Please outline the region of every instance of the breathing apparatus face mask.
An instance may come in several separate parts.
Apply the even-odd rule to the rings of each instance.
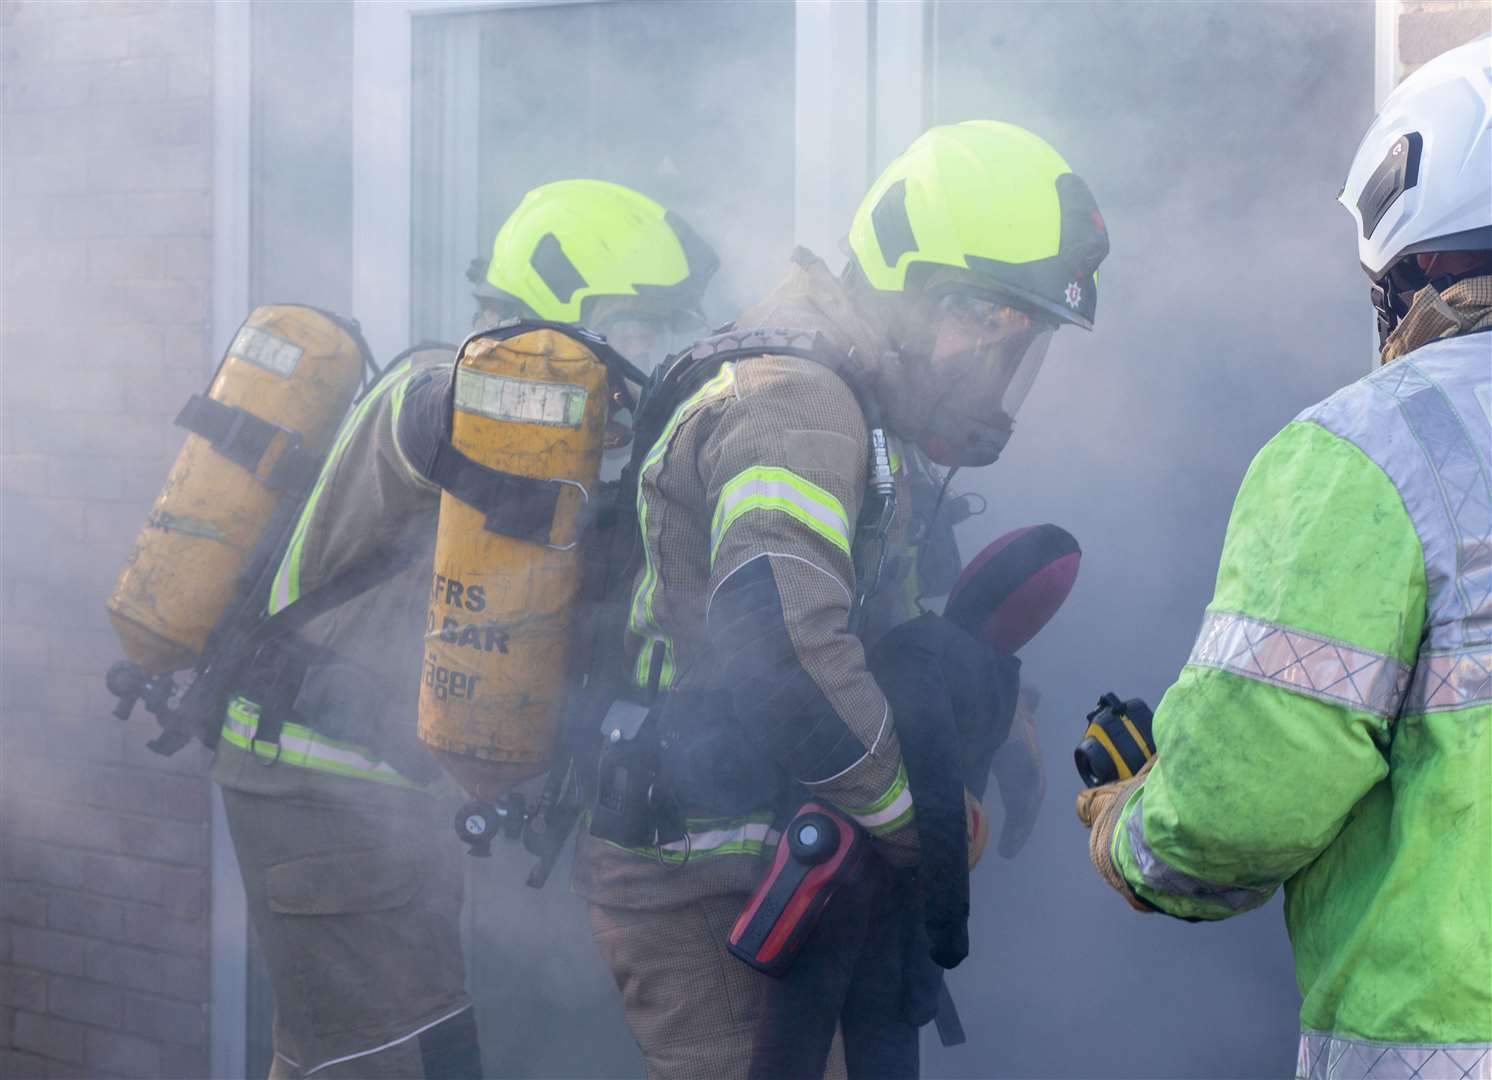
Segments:
[[[1036,380],[1056,325],[1012,304],[1005,298],[962,290],[947,292],[933,299],[935,328],[928,352],[929,377],[935,382],[936,402],[918,443],[931,459],[940,465],[979,467],[996,461],[1013,431],[1014,418]]]

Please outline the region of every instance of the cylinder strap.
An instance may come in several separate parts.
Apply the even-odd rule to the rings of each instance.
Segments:
[[[442,443],[436,450],[429,474],[433,481],[456,498],[484,515],[484,528],[490,532],[537,544],[550,544],[559,495],[565,485],[555,481],[522,476],[493,469],[471,458],[448,443]]]
[[[186,402],[174,423],[207,440],[217,452],[257,476],[265,454],[278,436],[284,435],[287,444],[267,476],[261,477],[270,489],[297,492],[305,491],[315,479],[319,462],[303,449],[299,434],[265,420],[238,406],[232,406],[196,393]]]

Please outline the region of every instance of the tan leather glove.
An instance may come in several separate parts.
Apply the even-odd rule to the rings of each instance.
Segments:
[[[988,842],[989,831],[988,816],[984,813],[981,803],[965,788],[966,815],[968,834],[968,866],[971,871],[977,866]]]
[[[1104,881],[1122,895],[1133,909],[1149,913],[1153,908],[1138,898],[1113,862],[1111,856],[1113,837],[1120,815],[1130,796],[1143,780],[1155,759],[1151,758],[1135,777],[1130,779],[1083,790],[1077,796],[1075,806],[1079,820],[1090,829],[1089,842],[1090,860]]]
[[[1022,686],[1009,735],[993,756],[992,769],[1004,810],[1004,819],[996,850],[1002,858],[1011,859],[1022,849],[1034,828],[1046,789],[1046,774],[1036,732],[1035,710],[1040,697],[1034,688]]]

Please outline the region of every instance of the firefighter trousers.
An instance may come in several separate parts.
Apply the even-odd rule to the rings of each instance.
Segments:
[[[275,1077],[470,1079],[480,1075],[480,1062],[459,934],[462,885],[460,850],[434,799],[420,791],[393,789],[358,791],[355,799],[255,794],[224,787],[225,810],[246,890],[250,915],[275,998]],[[371,783],[331,777],[328,789],[346,793],[348,783],[371,788]]]
[[[729,954],[726,943],[729,930],[749,897],[744,892],[706,898],[659,910],[636,910],[592,904],[590,910],[594,938],[618,985],[627,1022],[642,1051],[649,1080],[745,1080],[749,1072],[758,1022],[772,980]],[[838,1080],[846,1075],[841,1040],[835,1035],[825,1074],[826,1080]]]

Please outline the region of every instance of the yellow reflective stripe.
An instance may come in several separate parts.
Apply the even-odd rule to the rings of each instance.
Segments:
[[[1112,759],[1119,773],[1119,779],[1124,780],[1132,778],[1133,772],[1123,757],[1102,727],[1095,723],[1090,725],[1085,732],[1084,738],[1092,737],[1100,743]],[[1144,746],[1143,740],[1138,737],[1138,733],[1131,727],[1131,731],[1139,745]],[[1125,723],[1129,724],[1126,718]]]
[[[267,608],[271,616],[292,603],[300,596],[300,574],[305,540],[314,511],[330,475],[356,430],[376,401],[396,385],[402,388],[412,364],[407,361],[392,370],[354,409],[341,426],[293,531],[290,543],[275,576]]]
[[[229,703],[227,718],[222,729],[222,739],[266,761],[273,761],[343,776],[411,788],[420,787],[361,748],[329,738],[301,725],[283,724],[278,745],[255,742],[259,718],[259,706],[240,697]]]
[[[846,808],[846,812],[874,836],[882,836],[899,829],[914,818],[915,811],[905,766],[901,765],[890,786],[879,798],[869,805],[861,808]]]
[[[634,855],[663,862],[669,865],[681,865],[686,861],[732,854],[764,856],[774,849],[780,838],[780,832],[772,826],[773,817],[769,814],[755,814],[740,818],[714,819],[689,819],[686,824],[686,838],[658,846],[625,847],[606,841],[611,846]]]
[[[659,686],[666,688],[671,685],[674,675],[673,643],[657,623],[653,607],[658,578],[655,555],[648,541],[647,514],[644,480],[648,472],[660,463],[677,428],[691,408],[711,398],[723,395],[734,385],[734,363],[725,363],[717,373],[676,409],[657,440],[646,456],[639,474],[637,496],[638,525],[643,543],[645,566],[635,591],[629,617],[629,630],[644,639],[635,665],[634,680],[639,687],[647,685],[654,642],[662,641],[665,649]]]
[[[1141,751],[1145,760],[1149,760],[1153,755],[1146,741],[1127,715],[1120,713],[1120,719],[1136,745]]]
[[[390,398],[392,423],[397,434],[398,425],[404,400],[412,380],[402,378],[394,388]]]
[[[763,466],[755,466],[742,471],[725,484],[718,499],[712,523],[710,560],[713,567],[721,542],[732,524],[753,510],[766,510],[784,513],[835,545],[848,555],[851,549],[848,516],[841,502],[828,491],[784,468]]]

